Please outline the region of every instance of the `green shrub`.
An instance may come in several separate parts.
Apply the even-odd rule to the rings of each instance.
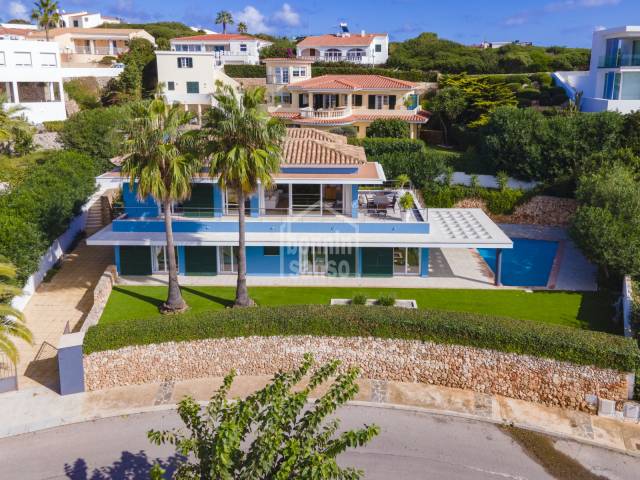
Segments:
[[[349,144],[363,146],[368,157],[389,153],[414,153],[422,151],[424,149],[425,145],[423,141],[418,139],[413,139],[403,138],[399,139],[393,138],[367,138],[357,139],[349,139]]]
[[[65,122],[64,120],[61,120],[57,121],[47,121],[43,122],[43,125],[46,131],[51,132],[61,132],[64,127]]]
[[[410,128],[409,123],[403,120],[389,118],[391,119],[376,119],[367,127],[367,137],[372,138],[410,138]]]
[[[393,296],[387,295],[383,295],[379,297],[378,297],[376,301],[376,306],[390,307],[394,306],[396,302],[396,300]]]
[[[352,297],[351,302],[352,305],[366,305],[367,300],[367,296],[363,294],[357,294]]]
[[[502,190],[491,189],[474,186],[453,185],[451,186],[436,184],[424,189],[422,193],[427,207],[440,208],[451,208],[456,204],[461,201],[468,198],[478,198],[485,201],[488,209],[492,214],[501,215],[511,214],[517,205],[519,205],[526,198],[526,194],[522,190],[516,189],[506,188]]]
[[[66,92],[70,99],[74,100],[82,110],[97,108],[101,106],[100,99],[100,88],[95,78],[91,77],[86,77],[84,78],[72,79],[63,84],[65,92]]]
[[[8,209],[0,201],[0,257],[5,257],[16,266],[18,272],[17,277],[20,282],[24,283],[29,276],[38,269],[40,258],[44,253],[48,247],[44,237],[36,225],[25,218],[21,218]]]
[[[66,121],[63,129],[60,133],[59,137],[65,148],[75,150],[88,155],[96,161],[101,173],[112,169],[113,165],[108,161],[119,153],[118,128],[121,123],[129,114],[129,109],[124,105],[82,111],[72,116]]]
[[[233,78],[266,78],[266,65],[231,65],[227,64],[224,66],[224,70],[227,75]]]
[[[332,74],[333,75],[379,75],[406,81],[417,82],[433,82],[437,81],[437,72],[424,71],[418,70],[400,70],[384,68],[375,68],[364,66],[360,66],[345,62],[341,63],[328,65],[325,63],[317,63],[312,66],[312,73],[313,77]]]
[[[107,55],[107,56],[102,57],[98,62],[99,64],[109,66],[116,62],[117,60],[117,58],[116,57]]]
[[[350,337],[355,336],[385,338],[412,339],[447,344],[455,344],[535,356],[632,372],[638,364],[640,355],[637,344],[631,339],[602,333],[529,321],[467,313],[357,306],[297,305],[276,307],[259,307],[244,309],[229,309],[177,316],[161,316],[152,320],[123,320],[116,323],[100,324],[89,329],[85,338],[84,353],[123,348],[130,345],[141,345],[177,341],[189,341],[211,338],[256,336],[303,335]]]

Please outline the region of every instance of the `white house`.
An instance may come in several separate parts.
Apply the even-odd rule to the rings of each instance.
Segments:
[[[388,59],[389,43],[388,33],[367,33],[363,30],[359,33],[350,33],[346,24],[341,24],[342,29],[341,33],[307,37],[297,44],[296,51],[296,56],[311,58],[317,61],[325,61],[329,62],[344,61],[361,64],[378,65],[386,63]]]
[[[180,37],[172,39],[170,43],[172,51],[183,52],[204,52],[213,54],[218,65],[229,64],[250,64],[255,65],[259,64],[259,51],[263,48],[273,43],[261,39],[241,34],[205,34],[186,37]]]
[[[213,101],[212,96],[216,90],[218,81],[238,88],[239,84],[224,73],[223,67],[218,64],[219,57],[214,52],[200,51],[187,52],[177,51],[156,51],[156,58],[158,77],[158,82],[163,85],[163,94],[168,103],[181,103],[196,116],[196,120],[199,122],[203,113],[211,106]]]
[[[624,113],[640,110],[640,26],[624,26],[594,31],[593,37],[590,68],[589,72],[555,72],[554,77],[557,83],[565,88],[570,98],[575,98],[578,93],[582,92],[581,105],[581,110],[586,112],[617,111]]]
[[[85,11],[79,11],[81,12],[63,13],[60,14],[61,22],[61,27],[76,28],[94,28],[102,25],[106,23],[113,24],[117,24],[121,23],[121,19],[110,16],[104,16],[99,13],[92,13]]]
[[[58,44],[54,42],[49,42],[22,40],[0,40],[0,93],[5,94],[8,99],[7,106],[21,105],[25,110],[21,113],[32,123],[38,124],[45,121],[64,120],[66,116],[62,79],[61,61]]]

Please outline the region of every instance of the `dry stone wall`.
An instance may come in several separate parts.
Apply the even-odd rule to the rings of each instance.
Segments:
[[[506,396],[547,405],[589,411],[584,395],[591,394],[620,402],[627,399],[627,376],[617,371],[575,365],[557,361],[475,348],[409,340],[361,338],[293,336],[289,337],[250,337],[217,339],[128,347],[118,350],[93,353],[84,357],[85,384],[88,391],[119,386],[225,375],[233,368],[240,375],[272,374],[281,369],[291,369],[298,365],[306,351],[312,353],[319,363],[336,358],[343,361],[343,366],[359,365],[363,378],[432,384]]]

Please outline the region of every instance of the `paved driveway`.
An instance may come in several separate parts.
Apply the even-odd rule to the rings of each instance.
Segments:
[[[58,343],[68,321],[72,330],[80,325],[93,305],[93,289],[107,266],[113,262],[113,249],[108,247],[88,247],[83,241],[74,251],[66,255],[61,268],[49,282],[41,284],[25,308],[25,314],[28,326],[34,334],[34,346],[18,340],[20,359],[18,366],[19,388],[23,389],[41,385],[57,391],[58,387],[57,365],[55,357]]]

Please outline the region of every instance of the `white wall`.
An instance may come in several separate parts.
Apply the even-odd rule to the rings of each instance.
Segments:
[[[260,63],[259,54],[260,49],[272,43],[258,40],[223,40],[217,41],[214,39],[201,41],[191,40],[171,40],[171,51],[175,50],[177,45],[191,45],[199,47],[201,51],[195,52],[178,52],[181,53],[200,53],[213,55],[216,60],[216,65],[233,64],[249,64],[256,65]],[[224,51],[212,52],[214,51],[207,51],[207,45],[211,49],[215,45],[220,46],[224,46]],[[242,51],[241,45],[246,45],[246,51]]]
[[[62,83],[61,61],[57,43],[53,42],[30,41],[26,40],[0,40],[0,63],[4,60],[4,65],[0,65],[0,82],[11,83],[13,92],[13,103],[7,104],[7,107],[18,104],[26,108],[22,113],[31,123],[41,123],[45,121],[64,120],[66,116]],[[60,100],[34,103],[25,102],[20,98],[18,90],[18,82],[45,82],[53,84],[52,88],[58,90]],[[29,63],[24,59],[29,58]]]
[[[345,37],[345,46],[327,46],[319,45],[315,47],[296,47],[296,55],[299,57],[309,56],[308,52],[311,48],[315,49],[318,59],[323,60],[328,49],[336,49],[341,51],[341,61],[347,61],[348,50],[359,48],[365,51],[366,55],[362,57],[361,63],[378,65],[386,63],[388,59],[389,41],[388,36],[384,35],[376,36],[370,45],[366,46],[357,46],[349,45],[349,38],[357,37],[360,34],[352,33],[350,37]],[[375,52],[375,45],[381,45],[382,52]]]

